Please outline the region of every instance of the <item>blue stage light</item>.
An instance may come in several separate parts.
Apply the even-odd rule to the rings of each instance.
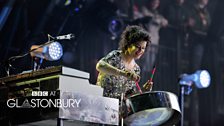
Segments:
[[[59,60],[62,57],[63,53],[63,49],[60,43],[56,42],[51,42],[53,43],[50,43],[41,47],[38,45],[33,45],[31,48],[31,50],[34,50],[30,52],[32,53],[30,53],[32,57],[38,57],[46,60],[53,61]]]
[[[110,20],[109,19],[108,27],[108,31],[115,37],[116,37],[121,33],[124,28],[124,24],[122,20],[118,18],[114,17]]]
[[[186,74],[183,74],[179,82],[182,85],[188,85],[189,83],[193,83],[195,84],[197,88],[206,88],[210,85],[211,79],[209,72],[206,70],[199,70],[194,73],[190,75]]]

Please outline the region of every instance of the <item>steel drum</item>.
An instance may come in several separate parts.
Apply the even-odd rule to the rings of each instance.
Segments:
[[[129,106],[129,113],[127,117],[126,117],[124,121],[126,125],[131,126],[154,126],[163,125],[161,126],[168,125],[173,125],[177,123],[178,123],[181,118],[181,113],[179,105],[177,96],[174,94],[169,92],[161,91],[152,91],[150,92],[146,92],[142,94],[137,94],[128,98],[126,102],[127,106]]]

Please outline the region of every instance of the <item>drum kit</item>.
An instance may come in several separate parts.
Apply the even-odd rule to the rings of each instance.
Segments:
[[[139,94],[134,95],[127,98],[126,103],[129,108],[128,116],[124,118],[124,124],[130,126],[159,126],[157,125],[164,126],[171,126],[177,124],[181,118],[181,113],[179,105],[177,96],[174,94],[170,92],[162,91],[148,91],[150,92],[146,92]]]

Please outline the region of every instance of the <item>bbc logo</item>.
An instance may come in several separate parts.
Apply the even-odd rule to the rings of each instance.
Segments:
[[[48,96],[48,91],[32,91],[32,96]]]

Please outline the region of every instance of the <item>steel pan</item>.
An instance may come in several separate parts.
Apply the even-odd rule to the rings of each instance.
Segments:
[[[129,97],[126,102],[127,106],[129,106],[129,113],[127,117],[126,117],[124,121],[126,125],[131,126],[147,126],[154,125],[152,126],[165,125],[173,125],[177,123],[178,123],[181,118],[181,113],[179,105],[177,96],[174,94],[169,92],[161,91],[153,91],[149,92],[146,92],[142,94],[139,94]]]

